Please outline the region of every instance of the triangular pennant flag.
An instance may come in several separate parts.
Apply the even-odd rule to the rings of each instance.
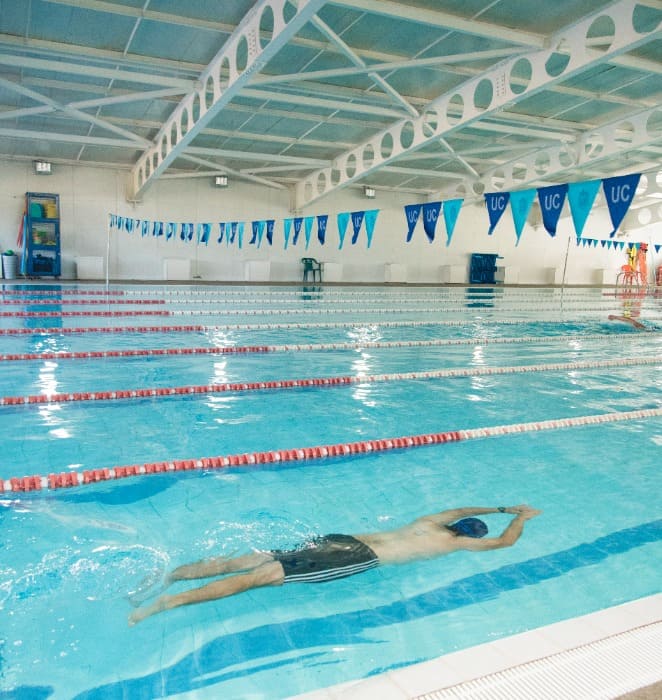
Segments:
[[[342,249],[350,216],[348,212],[342,212],[337,214],[337,223],[339,235],[339,249]]]
[[[359,234],[361,226],[363,222],[365,214],[365,210],[361,211],[352,212],[351,216],[353,231],[351,242],[354,246],[358,239]]]
[[[423,222],[424,230],[431,244],[434,240],[436,228],[442,204],[441,202],[425,203],[422,208]]]
[[[287,249],[289,242],[290,233],[292,228],[292,218],[284,218],[284,249]]]
[[[447,239],[446,246],[448,247],[450,244],[458,216],[463,203],[463,198],[448,200],[443,203],[443,213],[446,230]]]
[[[243,238],[245,226],[245,222],[237,222],[237,239],[238,247],[242,249],[243,242]]]
[[[657,254],[658,252],[659,254],[661,247],[662,249],[662,244],[654,244],[654,248]]]
[[[219,235],[217,239],[217,243],[222,243],[225,233],[225,223],[223,222],[219,222]]]
[[[173,222],[168,222],[166,225],[166,240],[169,240],[175,236],[176,230],[176,224]]]
[[[260,221],[252,221],[252,234],[251,238],[249,242],[249,245],[253,245],[257,242],[259,225]]]
[[[304,219],[305,250],[307,250],[309,246],[311,237],[312,229],[315,220],[315,216],[309,216]]]
[[[149,231],[149,223],[151,223],[147,220],[143,220],[141,223],[141,237],[144,237],[148,235]]]
[[[523,228],[530,211],[536,192],[535,188],[534,189],[523,190],[511,192],[510,197],[510,203],[517,240],[516,245],[518,245]]]
[[[610,237],[614,236],[619,226],[626,214],[635,195],[641,174],[632,174],[627,175],[603,179],[603,188],[613,227]]]
[[[303,217],[295,217],[294,220],[294,233],[292,241],[292,244],[295,245],[297,244],[303,222]]]
[[[266,235],[267,241],[271,247],[273,244],[273,235],[275,223],[275,219],[266,220]]]
[[[236,238],[237,230],[237,226],[238,226],[237,222],[231,222],[230,225],[230,234],[228,238],[228,242],[231,244],[234,244]]]
[[[543,225],[546,231],[553,237],[556,235],[557,227],[561,212],[564,204],[568,189],[568,184],[562,184],[546,187],[538,188],[538,198],[541,210]]]
[[[324,245],[325,242],[326,230],[328,222],[328,215],[317,215],[318,229],[318,240],[321,245]]]
[[[372,240],[377,217],[380,210],[375,209],[373,210],[369,210],[365,212],[365,225],[367,237],[367,248],[371,247]]]
[[[510,193],[506,192],[500,193],[486,193],[484,196],[490,223],[488,235],[492,235],[494,230],[505,210],[509,201]]]
[[[155,237],[159,237],[164,235],[163,226],[163,222],[154,222],[153,225],[152,231],[152,235]]]
[[[126,232],[130,234],[133,233],[134,227],[134,219],[130,218],[126,217],[128,218],[125,218],[124,225]]]
[[[422,207],[420,204],[414,204],[410,205],[406,205],[404,209],[408,227],[406,242],[410,242],[417,222],[419,218]]]
[[[584,227],[601,183],[600,179],[575,183],[568,184],[568,200],[575,230],[577,238],[581,238]]]
[[[208,245],[209,236],[211,231],[211,223],[199,223],[197,229],[197,240],[198,244],[205,243],[203,244]]]

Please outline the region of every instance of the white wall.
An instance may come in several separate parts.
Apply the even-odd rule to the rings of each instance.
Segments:
[[[219,229],[215,226],[208,246],[180,242],[179,231],[173,240],[114,231],[110,242],[109,271],[111,279],[163,280],[165,258],[191,259],[191,275],[202,280],[245,281],[245,261],[270,261],[271,281],[300,281],[300,257],[309,256],[328,263],[342,263],[342,282],[384,282],[384,263],[406,264],[409,282],[440,282],[442,265],[458,265],[467,269],[471,252],[496,253],[504,257],[498,264],[517,269],[520,284],[540,284],[547,281],[545,268],[563,269],[568,249],[565,281],[569,284],[595,284],[604,281],[599,271],[606,269],[605,283],[613,283],[626,254],[601,248],[576,247],[571,217],[561,218],[556,238],[551,238],[541,226],[526,225],[517,247],[511,214],[507,210],[492,236],[487,236],[488,218],[483,203],[463,206],[450,247],[445,247],[446,236],[443,221],[438,222],[435,243],[429,244],[419,220],[411,243],[407,244],[404,205],[417,202],[416,197],[379,192],[374,200],[365,199],[360,188],[346,189],[317,203],[301,215],[329,214],[326,245],[318,244],[316,224],[309,249],[305,251],[303,229],[297,246],[284,250],[283,219],[290,216],[288,192],[233,181],[226,190],[212,187],[211,178],[167,179],[155,183],[140,204],[130,205],[124,198],[126,171],[55,165],[53,176],[35,176],[31,163],[0,161],[0,247],[16,249],[16,237],[27,191],[59,193],[61,207],[62,277],[75,278],[77,256],[106,257],[108,213],[157,221],[194,222],[245,221],[244,248],[216,244]],[[338,249],[337,213],[379,208],[371,249],[367,248],[364,228],[355,247],[351,245],[352,229],[350,221],[342,250]],[[611,228],[607,211],[597,201],[584,229],[584,238],[608,239]],[[251,235],[251,220],[275,218],[274,245],[270,247],[264,238],[260,249],[248,245]],[[626,240],[662,243],[662,235],[651,226],[627,232]],[[648,263],[651,270],[662,261],[651,256]]]

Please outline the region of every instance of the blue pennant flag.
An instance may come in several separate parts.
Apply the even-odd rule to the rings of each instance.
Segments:
[[[208,245],[209,238],[211,230],[211,223],[199,223],[197,229],[197,240],[198,244],[205,243],[203,244]]]
[[[164,233],[163,228],[163,223],[161,222],[153,222],[152,232],[152,236],[157,237],[163,236]]]
[[[225,233],[225,223],[223,222],[219,222],[218,227],[219,225],[219,234],[217,239],[217,243],[219,244],[223,241]]]
[[[245,226],[245,222],[237,222],[236,227],[237,225],[237,239],[238,247],[242,249],[243,242],[243,238]]]
[[[413,235],[414,230],[419,218],[422,207],[420,204],[412,204],[410,205],[406,205],[404,209],[408,227],[406,242],[409,243]]]
[[[237,232],[237,222],[231,222],[230,225],[230,233],[228,237],[228,243],[233,244],[234,244],[236,238]]]
[[[350,216],[348,212],[342,212],[337,214],[337,223],[339,235],[339,249],[342,249]]]
[[[490,223],[488,235],[492,235],[494,230],[505,210],[509,201],[510,193],[506,192],[500,193],[488,193],[484,195]]]
[[[367,248],[371,247],[372,240],[374,232],[374,229],[379,210],[375,209],[373,210],[369,210],[365,212],[365,225],[367,237]]]
[[[296,217],[293,222],[294,226],[294,233],[292,241],[292,245],[296,245],[300,234],[303,222],[303,217]]]
[[[130,218],[126,217],[128,218],[125,218],[124,225],[126,232],[130,234],[133,233],[134,227],[134,219]]]
[[[448,247],[450,244],[458,216],[464,200],[461,198],[450,200],[443,202],[443,213],[446,230],[447,239],[446,246]]]
[[[144,237],[148,235],[149,231],[149,223],[151,223],[147,220],[143,220],[141,223],[141,237]]]
[[[516,191],[510,193],[510,203],[517,240],[516,245],[518,245],[523,228],[530,211],[536,192],[535,188],[526,190]]]
[[[568,184],[568,200],[577,238],[581,238],[584,227],[601,183],[600,179]]]
[[[166,240],[169,240],[175,236],[176,232],[176,224],[173,222],[168,222],[166,225]]]
[[[325,245],[325,240],[326,232],[328,221],[328,215],[317,215],[318,229],[318,240],[321,245]]]
[[[249,245],[253,245],[256,243],[258,236],[259,222],[257,221],[253,221],[252,224],[252,234],[251,238],[249,242]]]
[[[442,205],[443,204],[440,202],[425,203],[422,208],[424,230],[428,238],[430,243],[432,243],[435,237],[435,231]]]
[[[292,226],[292,218],[284,218],[284,249],[287,249],[289,243],[289,239]]]
[[[266,223],[264,220],[260,220],[259,222],[258,220],[257,235],[257,246],[258,248],[262,245],[261,244],[264,234]]]
[[[312,229],[315,220],[315,216],[309,216],[304,218],[305,249],[307,250],[309,246],[311,237]]]
[[[613,227],[610,237],[613,237],[626,214],[635,195],[641,174],[631,174],[627,175],[603,179],[603,188]]]
[[[558,223],[565,200],[568,189],[568,184],[563,184],[546,187],[538,188],[538,198],[541,210],[543,225],[546,231],[553,237],[556,235]]]
[[[273,244],[273,235],[275,223],[275,219],[266,220],[266,235],[267,241],[271,247]]]
[[[113,229],[114,227],[115,229],[116,225],[117,216],[113,214],[109,214],[109,228]]]
[[[353,230],[353,233],[351,241],[352,245],[356,244],[365,215],[365,211],[357,211],[351,213],[351,217]]]

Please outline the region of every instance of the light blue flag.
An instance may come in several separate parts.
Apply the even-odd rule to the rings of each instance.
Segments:
[[[166,240],[169,240],[175,236],[176,230],[176,224],[173,222],[168,222],[166,225]]]
[[[367,237],[367,248],[371,247],[372,240],[374,232],[374,229],[379,210],[375,209],[373,210],[369,210],[365,212],[365,225]]]
[[[284,249],[287,249],[289,243],[289,239],[292,226],[292,218],[285,218],[284,221]]]
[[[315,220],[315,216],[309,216],[304,218],[305,249],[307,250],[309,246],[311,237],[312,229]]]
[[[237,225],[237,234],[238,248],[242,248],[243,243],[243,239],[245,224],[245,222],[238,222]]]
[[[462,197],[457,199],[450,200],[443,202],[443,213],[446,230],[447,238],[446,246],[448,247],[450,244],[458,216],[463,203]]]
[[[348,212],[342,212],[337,214],[337,221],[339,236],[339,249],[342,249],[350,216]]]
[[[568,199],[577,239],[581,238],[584,227],[602,180],[592,180],[575,183],[568,184]]]
[[[537,193],[537,189],[527,189],[529,190],[514,191],[510,193],[510,203],[517,240],[516,245],[518,245],[523,228],[530,211],[532,204]]]
[[[141,223],[141,237],[144,237],[148,235],[149,231],[149,223],[151,223],[147,220],[143,220]]]

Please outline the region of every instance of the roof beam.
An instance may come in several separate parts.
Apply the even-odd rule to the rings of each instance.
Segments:
[[[399,158],[463,127],[468,127],[512,105],[573,76],[590,67],[606,62],[611,58],[631,50],[662,35],[660,25],[636,30],[633,22],[638,0],[619,0],[614,3],[553,34],[549,39],[549,48],[529,52],[502,62],[429,103],[423,115],[416,119],[403,119],[352,149],[340,154],[331,166],[313,172],[296,185],[293,209],[300,210],[324,196],[359,179]],[[596,20],[604,21],[603,17],[611,18],[616,31],[604,51],[600,52],[586,48],[585,39]],[[567,60],[563,70],[550,72],[549,67],[557,65],[559,56],[565,56]],[[530,75],[526,85],[515,84],[512,78],[526,73]],[[358,0],[359,6],[371,5],[374,0]],[[380,0],[377,5],[388,4],[388,0]]]
[[[237,95],[250,79],[251,75],[262,68],[315,14],[325,4],[326,0],[301,0],[296,7],[287,4],[287,0],[259,0],[242,21],[200,76],[199,87],[184,98],[163,125],[150,148],[144,152],[132,170],[130,199],[138,199],[159,175],[163,173],[214,116]],[[269,12],[273,28],[270,38],[266,40],[260,33],[263,18],[269,18]]]

